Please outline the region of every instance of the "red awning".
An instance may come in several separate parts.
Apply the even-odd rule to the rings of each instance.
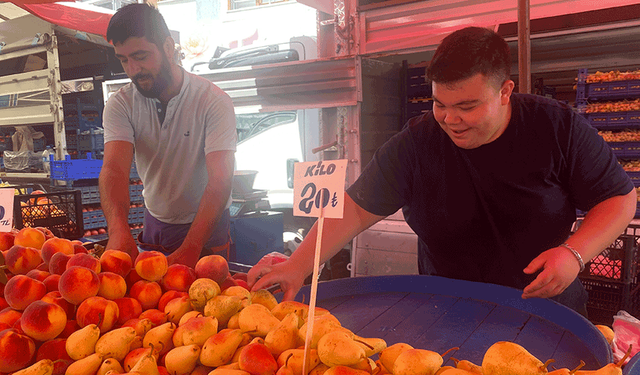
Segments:
[[[13,3],[28,11],[38,17],[50,23],[77,31],[99,35],[106,38],[106,32],[108,24],[114,12],[107,9],[101,8],[80,3],[66,2],[54,2],[50,0],[12,0]]]

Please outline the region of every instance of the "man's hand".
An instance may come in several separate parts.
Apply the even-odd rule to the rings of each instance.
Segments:
[[[119,250],[129,254],[132,260],[133,264],[135,264],[135,261],[138,255],[138,249],[137,245],[130,232],[121,235],[115,234],[110,235],[106,248],[108,250],[110,249]]]
[[[201,251],[201,247],[196,247],[183,244],[171,254],[167,256],[167,260],[169,265],[176,264],[182,264],[194,268],[196,264],[199,259]]]
[[[247,281],[252,291],[263,289],[275,284],[279,284],[284,293],[283,300],[287,301],[294,299],[297,293],[302,286],[306,275],[300,273],[299,268],[289,260],[284,262],[272,265],[257,264],[249,270]]]
[[[523,289],[522,298],[548,298],[553,297],[563,292],[573,281],[577,276],[580,269],[580,265],[574,256],[568,249],[561,247],[555,247],[544,252],[530,262],[528,266],[523,271],[527,274],[532,274],[542,269],[540,273],[533,282]]]

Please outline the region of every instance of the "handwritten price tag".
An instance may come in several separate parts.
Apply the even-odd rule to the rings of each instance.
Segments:
[[[347,160],[331,160],[327,161],[296,163],[294,167],[294,216],[320,217],[321,208],[324,208],[324,217],[331,218],[342,218],[344,205],[344,189],[346,173]]]
[[[14,188],[2,188],[0,191],[0,232],[10,232],[12,228],[13,222],[13,215],[14,195],[15,193]]]

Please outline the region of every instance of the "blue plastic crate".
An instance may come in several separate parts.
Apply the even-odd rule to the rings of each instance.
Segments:
[[[139,184],[141,185],[129,185],[129,189],[130,201],[133,202],[139,202],[143,201],[142,190],[143,192],[143,185]]]
[[[143,223],[144,219],[144,207],[133,207],[129,209],[128,222],[130,224],[136,224]]]
[[[73,133],[68,133],[67,132],[66,137],[67,150],[78,150],[78,138],[77,134]]]
[[[70,156],[67,155],[65,160],[58,161],[54,160],[52,154],[50,161],[51,179],[56,180],[62,180],[69,181],[85,179],[93,179],[98,178],[102,167],[103,161],[94,159],[88,153],[88,159],[83,159],[71,160]]]
[[[640,142],[625,142],[624,145],[624,156],[628,158],[640,158]]]
[[[635,187],[640,187],[640,172],[634,171],[626,171],[627,175],[629,176]]]
[[[608,114],[608,118],[607,125],[615,127],[616,126],[624,126],[628,125],[627,116],[627,112],[614,112]]]
[[[620,158],[624,158],[625,157],[625,153],[624,142],[609,142],[608,144],[611,149],[616,157]]]
[[[104,216],[104,212],[101,210],[93,210],[95,211],[83,212],[83,217],[84,229],[90,229],[103,228],[107,226],[106,218]]]
[[[627,119],[628,125],[633,126],[640,126],[640,111],[630,111],[632,112],[627,112]]]
[[[77,135],[77,143],[78,151],[82,151],[99,152],[104,150],[104,134],[100,133],[91,133],[87,134],[81,134]]]
[[[606,127],[608,124],[609,117],[607,113],[591,113],[587,115],[587,118],[592,126],[597,128],[598,127]]]
[[[81,191],[82,197],[82,201],[83,205],[90,204],[100,203],[99,186],[80,186],[73,188]]]

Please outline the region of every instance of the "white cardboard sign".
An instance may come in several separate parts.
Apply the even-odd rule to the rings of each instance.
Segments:
[[[347,160],[325,160],[327,161],[296,163],[294,166],[294,216],[320,217],[321,209],[324,208],[323,216],[327,218],[342,218],[344,206],[344,189],[346,173]]]
[[[15,192],[14,188],[0,188],[0,232],[9,232],[12,230],[13,222],[13,214],[14,198]]]

